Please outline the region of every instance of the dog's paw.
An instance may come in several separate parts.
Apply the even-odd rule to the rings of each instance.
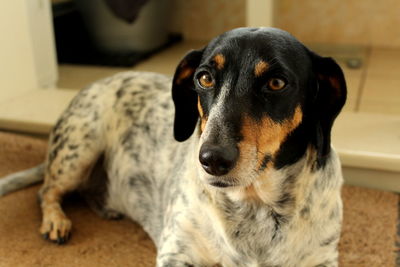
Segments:
[[[69,239],[71,234],[71,230],[72,224],[70,220],[64,216],[58,215],[54,215],[56,216],[52,216],[49,218],[44,218],[40,229],[40,232],[44,238],[45,239],[56,243],[60,245],[66,243]]]

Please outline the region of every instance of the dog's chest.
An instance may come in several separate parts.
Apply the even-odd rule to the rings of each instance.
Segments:
[[[200,236],[193,246],[194,255],[200,255],[203,251],[204,262],[217,262],[225,266],[311,266],[330,261],[335,262],[337,255],[337,242],[340,234],[341,208],[340,191],[336,189],[339,183],[335,177],[329,178],[319,173],[315,175],[327,183],[322,188],[317,181],[317,187],[307,192],[303,200],[298,203],[297,207],[291,210],[290,214],[283,215],[276,212],[274,208],[268,205],[262,205],[231,200],[224,195],[220,198],[215,198],[201,189],[197,183],[182,192],[189,201],[188,209],[181,205],[178,210],[185,213],[181,225],[185,225],[186,229],[181,230],[187,232],[186,238],[191,239],[195,236]]]
[[[306,221],[299,216],[290,220],[289,222],[282,222],[278,226],[276,220],[271,214],[271,210],[267,208],[244,207],[227,216],[226,211],[222,211],[213,207],[203,205],[201,209],[195,209],[197,212],[191,214],[191,220],[195,222],[193,227],[203,236],[200,240],[208,240],[205,244],[198,243],[197,245],[206,247],[205,251],[209,251],[207,255],[203,255],[204,258],[213,257],[206,260],[210,262],[214,261],[218,262],[223,266],[273,266],[277,265],[288,266],[313,266],[311,264],[317,264],[324,261],[324,257],[330,258],[335,256],[336,250],[331,247],[321,247],[322,238],[327,232],[335,234],[339,225],[339,221],[324,222],[318,223]],[[320,233],[315,231],[321,229]],[[203,251],[201,248],[197,251]]]

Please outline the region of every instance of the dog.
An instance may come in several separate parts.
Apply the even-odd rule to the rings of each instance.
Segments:
[[[44,165],[2,179],[2,194],[45,177],[39,195],[43,217],[40,233],[48,240],[61,244],[70,239],[71,223],[61,208],[62,197],[69,192],[80,191],[87,199],[90,206],[100,215],[107,218],[117,218],[124,215],[139,223],[149,235],[157,247],[157,266],[338,266],[338,246],[341,231],[342,207],[340,192],[342,181],[341,166],[330,140],[331,127],[346,101],[346,84],[342,70],[333,59],[319,56],[307,48],[287,32],[274,28],[238,28],[218,36],[202,49],[190,51],[180,62],[172,79],[160,74],[141,72],[126,72],[101,80],[82,90],[73,100],[59,119],[50,135],[48,154]]]

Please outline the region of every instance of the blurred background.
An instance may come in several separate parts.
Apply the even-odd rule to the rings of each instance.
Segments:
[[[301,0],[98,0],[21,0],[0,2],[0,111],[0,152],[4,151],[0,158],[1,175],[40,163],[45,152],[45,141],[27,140],[13,133],[46,138],[59,115],[79,90],[98,79],[126,70],[152,71],[172,75],[178,62],[188,50],[204,46],[210,39],[223,32],[238,27],[272,26],[287,30],[317,53],[335,58],[344,70],[348,88],[348,98],[345,108],[336,121],[333,131],[333,143],[341,158],[345,181],[348,186],[344,187],[345,219],[341,249],[343,266],[392,266],[400,247],[399,237],[395,235],[398,221],[400,182],[400,1],[396,0]],[[11,160],[25,155],[26,165],[18,165],[19,160]],[[2,207],[12,207],[4,201]],[[400,254],[395,265],[400,266]],[[10,247],[7,240],[3,249]],[[10,199],[11,203],[24,203]]]

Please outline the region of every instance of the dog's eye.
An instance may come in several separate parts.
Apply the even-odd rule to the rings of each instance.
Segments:
[[[215,83],[214,79],[213,78],[210,73],[206,72],[201,72],[197,77],[198,82],[201,87],[207,89],[214,87]]]
[[[277,78],[272,78],[268,80],[268,88],[275,91],[277,90],[281,90],[282,89],[286,86],[286,82],[284,80]]]

